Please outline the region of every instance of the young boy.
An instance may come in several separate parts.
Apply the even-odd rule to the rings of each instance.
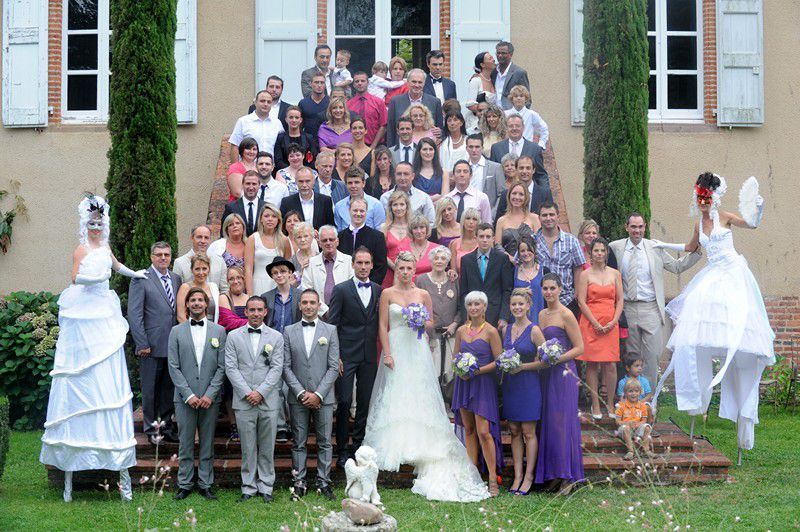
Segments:
[[[387,79],[388,73],[388,68],[387,64],[381,61],[378,61],[372,65],[372,71],[373,75],[369,78],[368,92],[374,96],[384,99],[388,90],[392,90],[403,86],[406,82],[405,80],[393,81]]]
[[[347,68],[351,57],[351,52],[345,49],[341,49],[336,52],[335,66],[332,70],[331,81],[333,87],[340,87],[344,89],[347,98],[350,98],[351,94],[350,86],[352,82],[352,76]]]
[[[641,440],[644,453],[649,457],[654,456],[651,447],[652,414],[649,405],[641,401],[642,386],[636,378],[627,379],[624,388],[624,398],[616,406],[615,416],[618,427],[617,433],[624,441],[628,451],[624,458],[631,461],[634,457],[634,449],[633,436]]]
[[[640,354],[630,353],[623,358],[627,375],[620,380],[617,388],[616,395],[621,399],[624,394],[624,388],[629,379],[637,379],[641,385],[642,391],[640,398],[643,402],[649,403],[652,398],[652,389],[648,379],[642,375],[644,368],[644,361]]]
[[[524,126],[523,137],[530,142],[534,142],[534,134],[538,135],[537,143],[545,150],[549,135],[549,129],[547,124],[537,112],[532,110],[527,107],[531,101],[531,96],[529,91],[522,85],[517,85],[510,90],[509,95],[509,99],[511,100],[513,107],[505,111],[507,117],[517,113],[522,117]]]

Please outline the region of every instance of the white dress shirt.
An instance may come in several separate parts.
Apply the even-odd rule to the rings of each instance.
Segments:
[[[486,165],[486,159],[482,154],[479,161],[475,163],[470,162],[472,170],[472,174],[470,182],[470,187],[479,190],[484,190],[485,173]]]
[[[313,342],[316,330],[317,320],[313,320],[313,326],[307,326],[303,325],[302,322],[309,323],[304,318],[301,323],[301,325],[306,353],[306,357],[310,358],[311,353],[313,346]]]
[[[625,287],[624,293],[636,294],[636,301],[651,302],[656,300],[655,290],[643,241],[640,241],[638,245],[634,245],[629,238],[627,239],[621,265],[621,272],[623,280],[625,280],[630,262],[634,255],[634,247],[638,256],[637,284],[635,293],[633,287]]]
[[[471,208],[476,208],[480,213],[482,223],[492,223],[491,206],[487,194],[469,185],[463,192],[464,209]],[[454,201],[457,207],[462,199],[457,188],[455,188],[446,195]]]
[[[248,333],[248,335],[254,356],[256,358],[262,354],[258,352],[258,347],[260,340],[261,334]],[[263,334],[263,322],[262,325],[257,328],[261,330]],[[250,328],[249,322],[246,327]]]
[[[523,138],[531,142],[534,142],[534,135],[538,130],[539,138],[538,143],[541,148],[545,149],[549,135],[549,128],[547,124],[537,112],[524,107],[520,111],[513,107],[505,111],[507,117],[517,113],[522,117],[524,126],[523,133]]]
[[[229,142],[234,145],[238,146],[245,137],[252,137],[258,144],[259,151],[274,152],[274,147],[278,134],[284,131],[282,124],[277,118],[274,119],[268,114],[266,118],[260,119],[255,112],[238,118],[232,133],[229,138]]]
[[[195,356],[198,368],[198,374],[199,374],[201,367],[204,350],[207,331],[207,325],[208,321],[205,315],[202,319],[203,325],[201,326],[193,325],[195,326],[190,325],[190,330],[194,348]],[[197,396],[193,393],[187,397],[185,402],[188,403],[191,398],[192,398]]]
[[[519,157],[521,152],[522,147],[525,140],[522,138],[516,141],[509,138],[509,152]]]
[[[370,303],[371,299],[371,292],[372,294],[371,286],[367,287],[360,287],[358,286],[360,282],[365,282],[370,283],[369,277],[364,281],[362,281],[354,276],[353,281],[364,308],[367,308]]]
[[[444,95],[442,79],[441,77],[437,82],[433,77],[429,76],[431,81],[432,86],[436,97],[442,102],[445,100]]]
[[[276,180],[274,178],[270,178],[266,183],[262,182],[259,189],[257,198],[263,199],[264,203],[269,203],[276,207],[280,206],[282,199],[290,195],[286,184]]]
[[[278,120],[279,122],[279,114],[281,102],[280,100],[275,101],[274,99],[271,109],[270,107],[269,117],[274,120]]]
[[[247,197],[242,196],[241,199],[243,205],[246,225],[249,227],[255,227],[254,221],[255,221],[258,215],[258,199],[257,197],[251,200],[246,198]],[[252,220],[250,216],[252,212]]]
[[[320,178],[318,181],[318,192],[326,196],[331,197],[332,193],[332,180],[325,184]]]
[[[429,195],[425,192],[413,186],[407,191],[412,209],[415,213],[424,215],[429,221],[432,226],[435,219],[435,209]],[[395,187],[381,195],[381,202],[386,210],[389,198],[397,188]]]
[[[312,223],[313,218],[314,206],[314,199],[313,192],[309,199],[304,199],[300,195],[300,202],[304,217],[304,220],[307,222]]]
[[[496,71],[497,73],[494,85],[495,85],[495,92],[498,98],[502,95],[507,75],[510,69],[511,63],[510,61],[506,68],[505,72],[502,72],[498,64]]]

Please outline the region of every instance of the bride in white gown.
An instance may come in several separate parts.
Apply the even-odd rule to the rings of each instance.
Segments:
[[[478,471],[469,459],[465,448],[455,435],[453,425],[448,418],[435,375],[428,341],[408,326],[402,313],[403,308],[413,303],[422,304],[431,311],[430,294],[411,285],[416,260],[408,251],[399,253],[395,261],[395,286],[384,290],[380,299],[379,334],[384,351],[383,362],[379,367],[371,401],[364,443],[377,451],[379,469],[396,472],[402,464],[414,465],[416,477],[411,491],[432,500],[464,502],[480,501],[489,497],[489,492]]]
[[[132,396],[123,347],[129,326],[121,314],[119,298],[108,284],[112,269],[128,277],[145,277],[144,270],[135,273],[115,259],[108,245],[109,227],[108,206],[102,197],[88,196],[79,205],[81,243],[73,254],[72,284],[64,290],[58,300],[60,332],[56,347],[54,366],[40,460],[65,472],[64,500],[70,502],[72,493],[72,475],[73,471],[106,469],[120,472],[120,492],[124,501],[132,498],[131,482],[128,468],[136,464],[131,400]]]

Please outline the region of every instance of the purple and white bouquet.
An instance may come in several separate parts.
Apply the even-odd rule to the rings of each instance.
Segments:
[[[454,373],[460,377],[465,377],[470,378],[479,370],[478,361],[474,354],[467,352],[459,352],[454,355],[453,360],[453,365]]]
[[[538,347],[538,353],[540,360],[551,366],[558,364],[561,356],[564,352],[564,346],[555,338],[551,338]]]
[[[425,324],[430,319],[430,315],[427,309],[424,305],[417,303],[413,303],[402,309],[402,313],[409,328],[416,331],[419,339],[421,339],[425,331]]]
[[[510,348],[499,355],[495,362],[498,370],[504,373],[509,373],[521,366],[521,359],[519,353],[514,348]]]

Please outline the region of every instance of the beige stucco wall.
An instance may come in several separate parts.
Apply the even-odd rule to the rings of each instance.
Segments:
[[[794,51],[800,48],[800,37],[797,33],[800,13],[765,6],[765,64],[766,126],[760,128],[723,130],[705,126],[685,128],[683,132],[651,130],[650,157],[653,236],[664,240],[681,241],[688,239],[692,222],[687,216],[692,181],[699,172],[709,169],[729,177],[730,190],[724,206],[735,210],[738,185],[750,174],[758,175],[766,201],[764,223],[759,231],[737,231],[737,247],[746,255],[765,295],[794,295],[799,284],[798,245],[779,237],[786,222],[796,220],[795,207],[800,201],[800,185],[794,175],[794,141],[800,119],[795,89],[800,92],[800,58]],[[77,218],[74,211],[83,190],[101,190],[107,173],[106,153],[109,143],[108,133],[96,126],[55,126],[42,131],[0,129],[0,187],[11,177],[19,180],[30,210],[30,221],[18,220],[14,226],[14,242],[8,255],[0,256],[0,294],[15,290],[61,289],[68,281],[69,256],[76,242]],[[252,97],[254,62],[254,4],[228,0],[212,3],[198,2],[198,125],[179,127],[177,163],[178,227],[182,252],[187,246],[187,233],[193,224],[204,220],[221,136],[230,131],[236,118],[243,113]],[[547,120],[573,226],[577,226],[582,215],[582,129],[570,125],[570,47],[569,2],[565,0],[512,0],[512,36],[517,50],[514,60],[529,70],[536,108]],[[674,295],[679,285],[673,278],[667,290]],[[682,276],[685,283],[692,274]]]

